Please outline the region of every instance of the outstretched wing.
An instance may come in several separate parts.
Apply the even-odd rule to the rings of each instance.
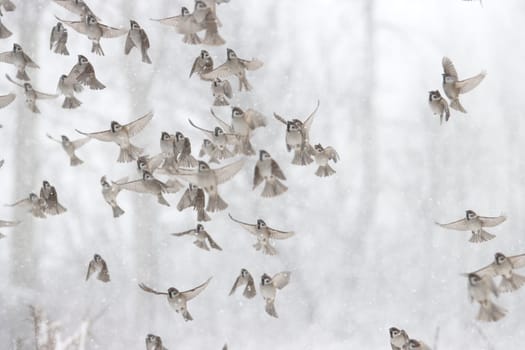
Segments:
[[[496,226],[500,224],[506,220],[506,216],[504,215],[500,215],[502,216],[494,217],[486,217],[480,216],[478,217],[482,223],[482,226],[485,227],[491,227]]]
[[[481,81],[485,78],[487,72],[483,71],[482,72],[475,76],[461,81],[457,81],[455,85],[459,88],[460,93],[466,93],[470,91],[479,85]]]
[[[257,235],[257,226],[253,224],[246,223],[236,219],[230,214],[228,214],[231,220],[239,224],[246,230],[251,233],[255,235]]]
[[[272,279],[273,284],[276,288],[281,289],[288,285],[290,278],[291,272],[287,271],[283,271],[285,272],[280,272],[273,276]]]
[[[55,18],[59,21],[74,29],[76,31],[81,34],[87,35],[88,33],[88,28],[87,24],[83,21],[69,21],[61,19],[55,15]]]
[[[119,185],[121,189],[123,189],[135,192],[142,193],[148,193],[152,192],[147,188],[143,179],[139,179],[133,181],[127,182]]]
[[[191,230],[182,231],[184,232],[175,233],[171,233],[171,235],[180,237],[181,236],[187,235],[196,232],[196,230],[194,229],[189,229]]]
[[[16,95],[12,93],[9,93],[9,94],[1,96],[0,97],[0,108],[2,108],[10,104],[16,97]]]
[[[511,263],[514,269],[525,267],[525,254],[520,254],[522,255],[511,256],[513,257],[507,257],[507,258]]]
[[[254,170],[253,187],[254,190],[263,180],[263,177],[261,176],[259,167],[256,163]]]
[[[490,263],[490,264],[474,272],[473,273],[481,277],[482,278],[488,277],[491,278],[497,276],[497,273],[495,268],[494,267],[494,263]]]
[[[41,68],[27,55],[28,54],[22,53],[27,67],[37,68]]]
[[[32,90],[35,92],[37,99],[51,99],[56,98],[60,95],[56,94],[49,94],[40,92],[36,90]]]
[[[62,144],[63,143],[59,140],[55,138],[49,134],[46,133],[46,136],[50,139],[58,143]]]
[[[206,233],[206,237],[211,247],[215,249],[223,251],[222,250],[222,249],[213,239],[208,233]]]
[[[5,75],[7,79],[7,80],[16,85],[22,88],[24,88],[24,85],[21,84],[12,79],[8,74],[5,74]],[[0,60],[1,62],[1,58]]]
[[[102,32],[102,37],[107,38],[113,38],[118,37],[124,35],[128,32],[128,30],[123,28],[118,28],[107,26],[108,25],[98,23],[98,26],[101,28]]]
[[[286,125],[287,125],[287,120],[286,120],[282,117],[276,113],[274,111],[274,115],[275,119]]]
[[[136,120],[129,123],[124,126],[127,129],[129,137],[131,137],[135,135],[145,128],[145,126],[150,122],[153,117],[153,112],[150,111],[145,115]]]
[[[86,280],[85,278],[86,282],[92,274],[96,271],[95,263],[92,259],[92,261],[90,261],[86,275]]]
[[[87,137],[79,139],[78,139],[72,142],[74,146],[75,149],[77,149],[81,147],[85,144],[91,140],[91,138]]]
[[[445,74],[453,77],[457,79],[458,77],[457,71],[456,70],[451,60],[447,57],[443,57],[442,62],[443,69]]]
[[[212,278],[211,276],[207,281],[200,285],[192,289],[181,293],[185,298],[188,301],[194,298],[202,292],[207,286]]]
[[[214,135],[213,131],[202,128],[194,124],[191,120],[192,119],[188,119],[188,120],[190,124],[191,125],[195,128],[200,130],[206,133],[211,137],[215,136]]]
[[[0,53],[0,62],[8,63],[9,64],[13,64],[14,62],[14,54],[12,51],[8,51],[6,52]]]
[[[320,105],[320,101],[318,99],[317,104],[314,110],[304,122],[303,125],[304,129],[308,130],[307,131],[307,133],[310,129],[315,115]]]
[[[101,261],[102,267],[97,277],[100,280],[104,282],[109,282],[110,280],[109,272],[107,266],[106,262],[103,260]]]
[[[259,127],[263,127],[267,125],[266,117],[262,114],[259,112],[255,110],[250,108],[251,109],[246,110],[244,114],[245,120],[249,126],[252,130],[257,128]]]
[[[242,276],[243,275],[239,275],[236,279],[230,291],[229,296],[230,296],[234,293],[237,288],[243,285],[246,281]]]
[[[268,231],[268,232],[271,238],[276,239],[286,239],[292,237],[295,233],[292,231],[282,231],[267,227]]]
[[[215,120],[219,123],[219,125],[224,132],[228,132],[232,133],[233,131],[233,127],[218,117],[214,112],[212,108],[210,108],[210,111]]]
[[[335,163],[340,159],[338,154],[334,148],[330,146],[329,146],[324,149],[325,154],[327,155],[328,159],[333,160]]]
[[[256,70],[262,67],[264,64],[263,62],[257,59],[247,60],[243,59],[239,59],[239,61],[243,66],[246,69],[251,71]]]
[[[467,224],[467,220],[464,218],[450,223],[445,224],[437,223],[436,221],[436,224],[444,228],[455,230],[464,231],[469,231],[468,225]]]
[[[137,286],[146,292],[158,295],[168,295],[168,293],[166,292],[160,292],[153,289],[149,287],[143,283],[141,283]]]
[[[276,177],[282,180],[286,180],[286,178],[278,164],[273,158],[271,161],[271,174]]]
[[[217,184],[221,184],[229,180],[242,169],[243,166],[245,161],[244,159],[241,159],[237,161],[220,168],[213,170],[215,172],[217,179]]]
[[[115,141],[114,134],[111,130],[101,131],[102,132],[86,133],[81,131],[77,129],[75,129],[77,132],[88,137],[97,139],[97,140],[105,142],[111,142]]]

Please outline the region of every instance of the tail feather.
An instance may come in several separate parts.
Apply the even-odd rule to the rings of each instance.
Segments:
[[[336,171],[328,165],[324,165],[326,166],[319,166],[315,174],[316,175],[320,177],[325,177],[330,176],[336,173]]]
[[[469,238],[469,242],[474,243],[481,243],[492,239],[496,237],[497,236],[493,235],[482,229],[478,232],[472,232],[472,235],[470,239]]]
[[[69,55],[69,51],[68,51],[65,43],[60,43],[60,42],[56,44],[54,51],[55,53],[63,55]]]
[[[461,112],[466,113],[468,112],[463,108],[463,107],[460,102],[459,99],[455,99],[451,101],[450,106],[452,108]]]
[[[74,154],[73,154],[70,159],[70,166],[77,166],[83,163],[83,161]]]
[[[234,156],[234,155],[230,150],[225,147],[221,148],[217,147],[214,151],[212,155],[213,158],[220,160],[230,158]]]
[[[229,103],[227,99],[222,95],[218,95],[220,96],[216,96],[214,102],[213,101],[213,106],[225,106],[229,105]]]
[[[187,309],[185,309],[182,313],[183,316],[185,321],[189,321],[193,320],[192,316],[191,315]]]
[[[101,90],[106,88],[106,86],[100,82],[100,81],[93,77],[94,78],[90,79],[87,85],[93,90]]]
[[[277,251],[273,246],[268,243],[263,245],[262,244],[263,252],[264,254],[268,255],[273,256],[277,255]]]
[[[194,45],[200,44],[201,43],[201,39],[200,38],[197,34],[193,33],[194,34],[185,34],[182,41],[187,44]]]
[[[163,193],[159,193],[157,196],[158,203],[160,203],[161,204],[169,207],[170,205],[167,201],[162,194]]]
[[[207,207],[206,206],[206,211],[210,212],[214,212],[223,210],[227,208],[228,204],[222,199],[218,193],[214,193],[216,194],[210,194]]]
[[[65,97],[64,101],[62,105],[62,108],[67,109],[74,109],[79,107],[82,103],[82,102],[75,97]]]
[[[117,161],[121,163],[126,162],[130,162],[136,160],[138,157],[143,151],[143,149],[139,147],[129,144],[131,145],[127,148],[122,148],[120,149],[120,153]]]
[[[41,113],[35,102],[31,103],[30,103],[27,105],[30,110],[34,113]]]
[[[193,242],[196,246],[204,250],[205,250],[209,251],[210,249],[206,243],[206,242],[199,240],[197,240]]]
[[[507,278],[503,275],[499,287],[499,291],[502,292],[512,292],[517,290],[522,287],[525,283],[525,277],[521,275],[514,273],[512,273],[511,277]]]
[[[265,310],[269,315],[273,317],[278,318],[278,316],[275,309],[274,300],[268,299],[266,301]]]
[[[197,221],[210,221],[211,219],[207,213],[204,209],[198,209],[197,212]]]
[[[227,42],[216,32],[212,32],[206,31],[203,41],[204,44],[214,46],[219,46],[224,44]]]
[[[294,158],[293,156],[292,164],[296,165],[305,166],[310,164],[314,161],[313,160],[309,152],[306,148],[302,149],[296,149],[294,153]]]
[[[487,303],[481,304],[480,309],[477,316],[477,320],[485,322],[496,322],[506,316],[507,310],[501,307],[490,301],[485,302]]]
[[[92,43],[92,47],[91,52],[95,53],[95,54],[103,56],[105,55],[103,50],[99,42],[93,41]]]
[[[252,86],[249,83],[245,76],[241,76],[243,77],[239,77],[239,91],[242,91],[244,86],[244,90],[246,91],[250,91],[252,90]]]
[[[12,32],[7,29],[4,25],[0,23],[0,38],[4,39],[5,38],[10,37],[12,34]]]
[[[30,79],[25,70],[26,69],[20,69],[22,70],[18,70],[17,73],[16,77],[20,80],[29,81]]]
[[[274,197],[279,195],[287,191],[288,188],[280,181],[278,179],[274,178],[266,181],[264,188],[261,194],[261,196],[266,198],[270,197]]]
[[[124,210],[117,205],[113,206],[112,207],[113,217],[116,218],[124,214],[125,213]]]
[[[150,58],[145,50],[143,50],[142,55],[142,62],[149,64],[153,63],[152,62]]]
[[[178,159],[178,162],[179,166],[187,168],[192,168],[197,167],[198,163],[198,161],[190,154],[183,156]]]

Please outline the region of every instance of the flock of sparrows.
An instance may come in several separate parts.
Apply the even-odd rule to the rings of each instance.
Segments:
[[[75,139],[64,135],[56,136],[45,134],[49,139],[60,144],[68,157],[70,166],[79,166],[85,162],[77,156],[77,151],[92,139],[117,145],[119,149],[117,163],[136,162],[135,172],[113,182],[104,175],[100,179],[102,198],[111,207],[113,218],[126,214],[117,201],[119,193],[123,190],[155,196],[159,204],[170,207],[166,195],[184,190],[176,206],[178,212],[191,207],[196,213],[196,227],[172,235],[177,237],[192,236],[196,247],[209,252],[210,248],[222,251],[221,247],[205,229],[202,222],[212,220],[209,214],[225,210],[229,205],[219,192],[219,187],[245,168],[250,156],[256,156],[253,168],[253,190],[264,183],[260,197],[270,198],[282,195],[288,190],[283,169],[268,151],[253,146],[251,138],[257,129],[267,127],[269,122],[263,114],[251,108],[231,107],[231,120],[226,121],[217,115],[219,108],[229,108],[233,90],[227,77],[238,77],[238,91],[251,91],[252,87],[247,78],[247,72],[259,69],[264,65],[259,59],[240,59],[234,50],[227,48],[225,62],[215,68],[211,55],[204,48],[195,59],[189,75],[210,83],[213,99],[209,127],[198,125],[189,119],[187,123],[205,135],[197,157],[192,150],[192,141],[179,130],[174,133],[160,131],[158,152],[151,156],[144,154],[144,149],[132,143],[132,139],[150,123],[154,115],[150,112],[130,122],[108,121],[109,129],[95,132],[88,132],[75,129],[81,137]],[[135,20],[130,20],[130,30],[103,25],[84,0],[52,0],[57,4],[78,16],[78,20],[65,20],[55,16],[59,22],[51,29],[50,48],[56,54],[69,55],[67,26],[92,41],[91,53],[105,55],[100,43],[102,38],[115,38],[127,34],[123,53],[128,54],[134,47],[140,52],[143,62],[148,64],[152,62],[148,52],[150,42],[144,29]],[[27,108],[34,113],[40,113],[36,100],[56,98],[60,94],[65,97],[62,108],[75,109],[81,107],[82,102],[76,97],[86,86],[96,91],[107,87],[97,79],[94,67],[84,55],[78,54],[76,63],[68,73],[59,78],[57,94],[47,94],[33,89],[26,68],[40,68],[16,42],[11,50],[0,54],[0,61],[16,66],[16,80],[6,73],[7,80],[22,88]],[[288,152],[293,151],[292,165],[306,166],[314,162],[318,165],[315,175],[325,178],[336,173],[329,163],[339,161],[339,156],[335,148],[310,143],[310,130],[319,105],[318,101],[315,110],[306,118],[284,118],[274,112],[274,118],[285,126],[285,142]],[[230,0],[195,0],[193,13],[183,6],[180,15],[153,20],[172,27],[182,36],[182,42],[189,44],[222,45],[226,42],[217,31],[222,25],[217,15],[216,5]],[[68,210],[59,202],[57,191],[48,181],[44,181],[39,195],[32,192],[26,197],[8,206],[24,206],[36,219],[64,213]],[[273,240],[282,240],[295,236],[293,231],[282,231],[269,226],[260,218],[249,224],[229,215],[230,219],[256,237],[255,250],[269,256],[278,254]],[[138,284],[141,290],[152,294],[165,296],[170,306],[188,322],[193,319],[186,304],[205,290],[213,277],[192,289],[181,291],[173,287],[160,292],[142,283]],[[275,295],[290,282],[291,271],[282,271],[271,276],[262,272],[259,285],[260,294],[264,300],[266,314],[276,318]],[[109,266],[101,255],[95,253],[87,267],[86,282],[93,275],[102,282],[110,282]],[[229,294],[233,295],[236,289],[244,286],[243,295],[251,300],[257,293],[254,279],[247,269],[242,268]],[[164,350],[161,337],[148,333],[145,346],[150,350]],[[0,95],[0,107],[5,107],[15,99],[15,94]],[[0,5],[9,11],[15,8],[8,0],[0,0]],[[16,226],[20,221],[0,221],[0,227]],[[8,37],[8,30],[0,25],[0,36]],[[223,161],[238,157],[224,166]],[[204,31],[204,38],[198,35]],[[219,165],[212,168],[211,163]]]

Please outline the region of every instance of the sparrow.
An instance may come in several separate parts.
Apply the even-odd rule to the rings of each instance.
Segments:
[[[78,82],[84,85],[89,86],[90,89],[95,90],[100,90],[105,88],[106,86],[99,81],[96,77],[94,69],[92,65],[84,55],[78,55],[77,65],[75,63],[68,76],[68,78],[74,81],[67,84],[75,86],[75,83]]]
[[[163,194],[168,192],[168,186],[161,181],[153,177],[151,173],[144,171],[142,179],[140,179],[124,183],[119,184],[120,188],[131,191],[141,193],[148,193],[157,196],[158,203],[167,206],[171,206],[164,197]]]
[[[3,108],[9,105],[9,104],[15,100],[16,96],[15,94],[11,93],[4,95],[0,95],[0,108]]]
[[[148,334],[145,339],[146,345],[146,350],[168,350],[163,346],[161,337],[152,334]]]
[[[93,12],[84,1],[85,0],[54,0],[52,1],[59,5],[71,12],[77,15],[82,19],[86,18],[89,14],[90,15],[94,17],[98,20],[99,20],[99,18],[95,16]]]
[[[203,139],[203,142],[199,153],[199,157],[201,158],[205,156],[205,155],[209,157],[208,163],[215,163],[217,164],[221,163],[215,158],[215,155],[217,151],[217,147],[208,139]]]
[[[234,145],[237,143],[237,139],[236,135],[230,133],[226,134],[222,128],[217,126],[212,130],[208,130],[200,127],[195,124],[188,118],[189,123],[195,128],[202,131],[211,141],[216,147],[215,151],[212,153],[212,157],[218,160],[221,160],[233,157],[235,155],[226,147],[229,145]]]
[[[225,106],[229,105],[228,99],[231,99],[233,95],[231,86],[228,80],[222,80],[219,78],[217,78],[212,81],[211,86],[212,94],[214,98],[213,106]]]
[[[12,83],[24,89],[25,103],[27,108],[34,113],[40,113],[40,111],[36,104],[36,99],[51,99],[59,97],[55,94],[48,94],[40,92],[34,89],[30,83],[25,83],[21,84],[15,81],[6,73],[6,78]]]
[[[313,122],[314,116],[318,109],[320,102],[318,101],[315,109],[303,123],[298,119],[286,120],[274,112],[274,116],[277,120],[286,125],[286,135],[285,139],[288,152],[294,149],[294,157],[291,164],[298,165],[307,165],[313,162],[311,155],[311,146],[309,142],[309,131]]]
[[[140,156],[138,157],[136,163],[137,161],[137,167],[138,171],[141,176],[145,170],[146,171],[152,174],[155,171],[161,167],[164,161],[164,154],[160,153],[160,154],[153,156],[146,156],[148,155]]]
[[[170,305],[177,313],[181,313],[185,321],[189,321],[193,319],[187,308],[187,302],[191,300],[197,296],[206,288],[212,278],[210,277],[207,281],[200,285],[192,289],[186,291],[180,292],[175,287],[170,287],[167,292],[159,292],[147,286],[143,283],[139,283],[139,287],[146,292],[158,295],[166,295]]]
[[[429,346],[422,342],[414,339],[409,339],[409,341],[404,345],[403,349],[410,350],[431,350],[431,348]]]
[[[201,40],[197,33],[202,30],[202,25],[196,21],[195,17],[189,11],[186,7],[181,7],[181,14],[176,16],[159,19],[150,19],[159,22],[165,25],[171,26],[175,28],[176,32],[183,35],[182,42],[193,45],[200,44]]]
[[[163,131],[161,134],[160,143],[161,154],[163,154],[164,158],[164,163],[162,164],[162,168],[167,171],[171,173],[175,173],[178,168],[177,160],[175,156],[174,147],[175,135],[171,134],[167,132]]]
[[[128,32],[125,45],[125,54],[128,55],[133,47],[136,47],[141,52],[142,58],[142,62],[150,64],[152,63],[148,55],[147,51],[150,47],[149,39],[145,31],[140,26],[136,21],[130,19],[130,29]]]
[[[83,89],[83,87],[80,82],[79,82],[74,79],[69,79],[67,75],[63,74],[59,79],[57,87],[57,92],[59,92],[66,97],[65,98],[61,108],[68,109],[74,109],[79,107],[83,103],[75,97],[75,93],[80,93]]]
[[[87,16],[79,21],[69,21],[63,20],[55,16],[57,20],[61,21],[66,25],[72,28],[79,33],[87,36],[92,42],[92,47],[91,51],[98,55],[105,55],[100,44],[100,38],[114,38],[125,35],[127,31],[122,28],[116,28],[108,26],[104,24],[99,23],[95,16],[88,14]]]
[[[16,5],[10,0],[0,0],[0,8],[3,7],[5,11],[10,12],[15,10],[16,9]],[[0,16],[3,16],[2,12],[0,10]]]
[[[482,278],[489,277],[502,276],[502,278],[499,287],[499,292],[512,292],[517,290],[525,284],[525,277],[514,272],[515,269],[525,267],[525,254],[513,256],[505,256],[504,254],[497,252],[495,256],[494,262],[474,272],[477,275]]]
[[[5,63],[12,64],[17,68],[17,73],[16,78],[22,80],[29,81],[30,79],[25,70],[26,67],[35,68],[40,68],[23,50],[20,44],[14,43],[11,51],[0,53],[0,61]]]
[[[189,75],[190,79],[194,73],[198,74],[201,79],[204,80],[214,80],[212,79],[203,79],[202,74],[212,72],[214,63],[212,58],[206,50],[201,50],[200,55],[195,58],[192,68]]]
[[[86,276],[86,281],[89,279],[92,274],[98,271],[97,278],[99,280],[106,283],[110,281],[110,278],[106,262],[104,260],[99,254],[94,254],[94,255],[93,259],[89,262],[88,268]]]
[[[440,115],[440,125],[442,125],[443,117],[445,115],[445,121],[448,122],[450,116],[450,112],[448,102],[443,98],[438,90],[433,91],[429,91],[429,105],[434,115]]]
[[[243,292],[243,296],[249,299],[253,298],[256,294],[255,284],[252,276],[247,269],[242,268],[240,274],[236,279],[233,285],[229,294],[230,296],[234,294],[237,288],[239,288],[244,285],[246,285]]]
[[[253,186],[253,190],[265,180],[265,185],[261,195],[263,197],[274,197],[286,192],[288,188],[279,180],[286,180],[286,178],[278,164],[266,150],[259,150],[259,159],[256,163],[254,170]]]
[[[50,50],[52,50],[55,44],[54,52],[63,55],[69,55],[69,53],[66,46],[68,37],[68,33],[66,29],[61,22],[57,22],[57,23],[52,29],[50,37]]]
[[[256,224],[252,224],[246,223],[236,219],[230,214],[229,215],[230,219],[239,224],[246,230],[257,237],[257,243],[252,246],[258,251],[261,250],[264,254],[274,256],[272,255],[277,255],[277,250],[273,247],[272,242],[273,239],[283,240],[292,237],[295,233],[292,231],[280,231],[267,226],[267,224],[261,219],[257,220]]]
[[[335,149],[329,146],[325,148],[320,144],[316,144],[313,148],[312,152],[315,160],[319,167],[314,174],[320,177],[324,177],[331,176],[337,172],[329,166],[328,163],[331,159],[335,164],[339,160],[339,156]]]
[[[248,60],[238,58],[236,54],[233,50],[228,48],[227,51],[227,61],[210,72],[201,74],[204,79],[208,79],[225,78],[231,76],[237,76],[239,80],[239,91],[242,91],[243,87],[247,92],[252,89],[246,77],[246,70],[250,71],[260,69],[264,63],[256,59]]]
[[[55,187],[51,185],[48,181],[44,180],[40,192],[40,198],[44,200],[46,205],[44,211],[46,214],[53,215],[58,215],[63,213],[68,210],[58,202],[58,198],[57,193]]]
[[[402,350],[409,340],[409,338],[405,330],[401,330],[395,327],[391,327],[389,330],[391,347],[392,347],[392,350]]]
[[[472,235],[468,242],[479,243],[493,239],[496,236],[489,233],[482,228],[487,227],[492,227],[496,226],[500,224],[506,220],[506,216],[502,215],[497,217],[488,217],[478,216],[475,212],[471,210],[467,210],[465,218],[449,223],[445,224],[435,223],[438,225],[445,228],[454,230],[463,231],[471,231]]]
[[[490,300],[492,294],[497,297],[498,295],[498,290],[491,278],[489,277],[482,278],[474,273],[468,274],[468,291],[471,302],[477,301],[480,305],[480,308],[476,319],[480,321],[489,322],[494,322],[499,320],[506,315],[507,310],[497,305]]]
[[[0,227],[13,227],[18,225],[22,221],[10,221],[0,220]],[[4,234],[0,233],[0,239],[4,238],[5,236]]]
[[[201,27],[201,29],[205,30],[205,35],[202,43],[207,45],[214,46],[218,46],[223,45],[225,41],[218,32],[218,28],[220,23],[216,15],[215,9],[208,6],[205,1],[199,0],[195,1],[195,5],[193,14],[192,14],[196,21]]]
[[[122,189],[120,186],[122,184],[128,182],[128,178],[125,177],[116,181],[111,181],[111,183],[107,181],[106,176],[101,176],[100,183],[102,187],[102,193],[103,197],[107,204],[111,206],[114,218],[118,217],[125,213],[125,212],[118,204],[116,200],[118,195]]]
[[[484,71],[473,77],[460,81],[455,68],[451,60],[447,57],[443,57],[442,62],[444,73],[442,74],[443,80],[443,89],[447,97],[451,100],[450,107],[464,113],[467,113],[459,101],[459,95],[469,92],[477,86],[486,77],[486,72]]]
[[[0,20],[0,39],[3,39],[11,36],[12,34],[12,32],[3,25]]]
[[[191,143],[190,139],[186,137],[180,132],[176,132],[174,141],[173,145],[173,149],[178,165],[182,167],[189,168],[193,168],[197,166],[197,161],[191,154]]]
[[[76,166],[81,164],[84,162],[76,156],[75,151],[84,145],[92,139],[88,137],[83,138],[72,141],[65,135],[61,135],[61,140],[55,139],[51,135],[47,134],[46,135],[48,138],[62,145],[62,147],[69,157],[70,159],[70,166]]]
[[[265,273],[261,277],[260,291],[262,296],[266,303],[265,307],[265,311],[271,316],[278,318],[274,305],[277,289],[282,289],[289,284],[290,276],[291,272],[286,271],[284,272],[280,272],[271,277]]]
[[[81,134],[98,140],[104,142],[114,142],[121,148],[117,162],[130,162],[137,159],[139,155],[143,152],[143,149],[130,143],[130,138],[138,134],[150,122],[153,117],[153,112],[148,112],[147,114],[129,123],[122,125],[115,121],[111,122],[109,130],[91,133],[86,133],[76,129],[77,132]]]
[[[211,219],[206,212],[205,207],[205,195],[204,190],[196,186],[191,183],[190,182],[188,187],[179,201],[177,205],[178,212],[187,208],[192,207],[197,213],[197,221],[210,221]]]
[[[222,251],[222,249],[212,238],[207,232],[204,228],[202,224],[197,224],[196,228],[185,231],[178,233],[172,233],[171,235],[179,237],[186,235],[190,235],[195,236],[196,240],[193,243],[198,247],[205,250],[209,251],[210,249],[205,241],[208,241],[210,246],[215,249]]]
[[[20,200],[12,204],[6,205],[11,207],[16,206],[22,206],[28,208],[30,213],[35,217],[40,218],[46,218],[44,211],[46,207],[46,203],[45,200],[39,197],[34,193],[30,193],[28,197]]]
[[[220,196],[218,192],[218,185],[219,185],[229,180],[240,171],[244,164],[244,160],[242,159],[217,169],[211,169],[208,164],[203,161],[198,162],[197,172],[181,174],[177,176],[204,189],[209,194],[208,203],[206,210],[209,212],[214,212],[226,209],[228,205]]]

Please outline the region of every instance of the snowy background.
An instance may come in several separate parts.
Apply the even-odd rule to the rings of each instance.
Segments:
[[[125,176],[138,177],[134,163],[117,164],[118,147],[93,140],[76,153],[86,164],[72,168],[62,148],[44,135],[79,137],[74,130],[95,131],[107,129],[111,120],[128,122],[152,110],[155,118],[134,141],[152,155],[159,151],[160,131],[182,131],[193,140],[194,153],[198,152],[203,135],[186,123],[189,117],[201,126],[214,126],[209,111],[212,100],[209,84],[187,74],[202,47],[185,45],[171,28],[148,20],[178,14],[182,5],[193,7],[192,1],[89,1],[90,8],[109,26],[128,27],[130,18],[137,20],[150,36],[152,65],[143,64],[136,49],[128,56],[123,55],[125,37],[101,40],[106,57],[90,54],[91,42],[70,29],[68,45],[71,56],[59,56],[48,50],[49,33],[56,21],[53,15],[73,20],[77,17],[49,1],[15,1],[18,10],[4,14],[1,22],[15,34],[0,42],[1,51],[9,51],[18,42],[42,69],[28,69],[34,88],[53,94],[60,74],[67,74],[80,54],[88,56],[106,90],[86,90],[77,97],[84,103],[77,111],[59,108],[63,99],[38,101],[42,115],[29,113],[20,90],[2,78],[0,93],[15,92],[18,99],[0,112],[0,157],[6,160],[0,171],[1,204],[11,203],[39,190],[44,178],[56,186],[60,202],[69,209],[66,214],[39,220],[19,209],[0,206],[0,218],[24,220],[16,229],[1,229],[8,236],[0,242],[0,345],[10,350],[19,338],[19,349],[35,349],[29,305],[41,306],[50,319],[60,321],[66,337],[84,320],[100,315],[90,330],[87,349],[143,349],[146,333],[159,334],[168,349],[219,349],[226,341],[231,349],[389,349],[388,327],[395,326],[432,345],[439,326],[438,349],[519,349],[525,342],[523,290],[501,296],[496,302],[509,310],[508,316],[493,325],[474,322],[478,306],[468,302],[464,273],[487,265],[497,250],[510,255],[525,253],[524,221],[519,219],[525,209],[523,142],[525,103],[520,83],[525,75],[524,4],[523,0],[485,0],[483,4],[453,0],[269,1],[235,0],[217,7],[227,45],[207,48],[217,65],[225,61],[226,46],[235,50],[239,57],[262,59],[264,68],[247,74],[254,91],[235,93],[231,104],[259,110],[268,117],[268,128],[256,130],[253,144],[270,152],[282,166],[290,190],[282,196],[266,200],[250,189],[255,157],[250,158],[242,172],[220,189],[230,207],[204,225],[224,251],[200,251],[188,239],[168,235],[196,226],[194,212],[175,210],[181,193],[166,196],[172,207],[159,206],[154,197],[123,191],[118,201],[127,214],[115,220],[100,193],[99,179],[103,174],[114,180]],[[342,157],[332,178],[316,178],[314,165],[299,167],[290,164],[292,156],[285,150],[284,127],[272,118],[273,112],[305,119],[319,99],[321,103],[310,134],[313,142],[333,146]],[[453,112],[449,122],[441,126],[427,105],[428,90],[441,89],[441,57],[450,56],[462,79],[487,69],[488,75],[479,87],[461,98],[468,115]],[[252,300],[227,295],[242,266],[248,269],[259,284],[260,274],[292,270],[291,284],[277,294],[276,306],[280,319],[268,317],[260,294]],[[461,218],[467,208],[487,216],[508,215],[507,222],[489,231],[498,237],[479,246],[467,242],[470,234],[440,229],[433,221],[448,222]],[[297,232],[294,238],[277,242],[278,257],[266,256],[252,249],[253,237],[227,218],[227,213],[250,223],[260,216],[271,226]],[[173,286],[185,291],[214,276],[207,289],[188,305],[195,320],[187,323],[169,307],[165,298],[142,292],[136,285],[141,281],[161,291]],[[87,265],[95,251],[107,260],[112,282],[84,281]],[[0,73],[16,74],[13,66],[0,63]],[[228,120],[228,107],[216,111]]]

